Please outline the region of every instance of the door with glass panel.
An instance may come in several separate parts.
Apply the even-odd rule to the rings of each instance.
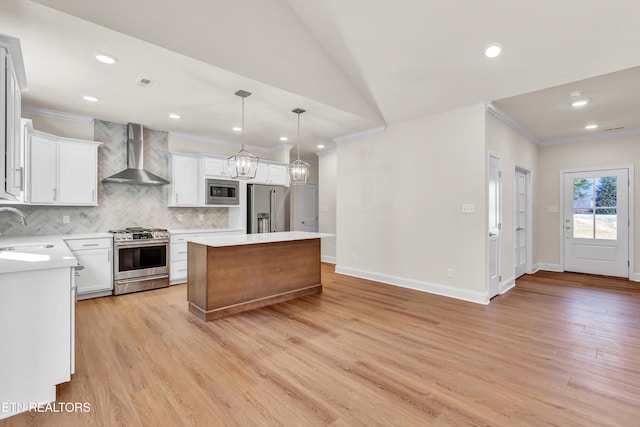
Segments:
[[[569,271],[621,277],[629,277],[629,231],[629,177],[628,169],[602,170],[564,173],[564,216],[563,223],[564,245],[564,270]]]

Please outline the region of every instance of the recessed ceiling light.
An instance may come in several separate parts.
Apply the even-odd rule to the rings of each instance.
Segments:
[[[88,95],[84,95],[86,96],[82,96],[83,99],[89,102],[97,102],[99,99],[96,97]]]
[[[169,116],[171,119],[180,119],[181,117],[180,115],[172,113],[170,113]]]
[[[109,64],[110,65],[115,63],[116,62],[116,58],[103,54],[96,54],[95,56],[96,60],[105,64]]]
[[[325,145],[321,144],[318,144],[317,147],[318,149],[322,149],[325,148]]]
[[[586,105],[591,101],[588,99],[578,99],[571,102],[572,107],[581,107]]]
[[[278,139],[281,141],[288,141],[288,137],[284,136],[282,136]]]
[[[232,130],[236,132],[241,132],[242,130],[242,128],[237,126],[235,127],[233,127]]]
[[[590,130],[592,130],[598,128],[598,125],[596,124],[590,124],[585,126],[585,129]]]
[[[489,45],[488,45],[485,50],[485,55],[490,58],[494,58],[500,55],[502,50],[502,46],[498,43],[493,43]]]

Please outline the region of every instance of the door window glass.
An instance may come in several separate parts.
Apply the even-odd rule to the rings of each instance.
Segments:
[[[573,238],[598,239],[617,240],[617,176],[582,178],[574,178],[573,187]]]

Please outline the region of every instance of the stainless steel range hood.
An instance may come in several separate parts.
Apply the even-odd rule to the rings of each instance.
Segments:
[[[102,182],[111,183],[116,183],[142,185],[166,185],[170,182],[143,169],[143,125],[130,123],[127,126],[128,139],[127,142],[127,169],[111,176],[103,179]]]

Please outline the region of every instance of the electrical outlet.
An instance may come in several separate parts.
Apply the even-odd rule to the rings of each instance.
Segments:
[[[183,220],[183,216],[182,214],[178,214],[177,216],[177,220],[178,222],[182,222]]]
[[[62,222],[63,224],[67,224],[70,223],[70,216],[66,215],[62,216]]]
[[[203,214],[199,214],[199,220],[202,221],[204,220],[204,216]]]
[[[356,263],[355,262],[357,261],[357,257],[356,254],[352,254],[352,262]]]
[[[449,278],[453,278],[454,276],[454,270],[452,268],[448,268],[447,271],[447,277]]]

